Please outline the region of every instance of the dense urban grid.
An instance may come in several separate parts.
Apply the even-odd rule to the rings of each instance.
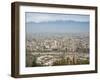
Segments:
[[[89,64],[89,33],[32,33],[34,34],[29,35],[31,34],[26,34],[26,67],[45,66],[51,66],[68,65],[74,65]]]

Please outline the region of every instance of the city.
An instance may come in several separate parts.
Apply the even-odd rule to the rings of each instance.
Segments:
[[[53,66],[70,65],[76,65],[89,64],[89,33],[36,33],[38,34],[33,34],[31,35],[27,34],[28,36],[26,38],[26,67],[44,66]]]

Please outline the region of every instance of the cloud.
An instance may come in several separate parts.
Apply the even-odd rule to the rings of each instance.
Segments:
[[[68,20],[75,21],[84,22],[88,22],[89,20],[89,15],[83,15],[69,14],[54,14],[50,13],[52,14],[48,13],[35,13],[37,12],[34,13],[30,12],[26,12],[25,17],[26,15],[26,22],[33,22],[38,23],[45,22],[58,21],[70,21]]]

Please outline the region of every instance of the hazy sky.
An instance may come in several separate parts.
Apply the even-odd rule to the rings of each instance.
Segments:
[[[89,21],[89,16],[87,15],[81,15],[69,14],[65,15],[67,14],[56,14],[42,13],[37,13],[27,12],[26,15],[26,22],[34,22],[38,23],[43,22],[58,21],[60,20],[63,21],[70,20],[77,21],[81,21],[85,22]]]
[[[34,33],[49,32],[89,32],[89,20],[90,22],[89,18],[90,19],[89,15],[80,15],[76,14],[78,15],[74,14],[59,14],[43,13],[38,13],[26,12],[25,14],[26,28],[26,32],[30,33]]]

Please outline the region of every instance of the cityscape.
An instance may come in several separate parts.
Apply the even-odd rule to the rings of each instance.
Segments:
[[[86,35],[89,33],[85,34],[69,34],[68,36],[68,33],[56,34],[57,33],[53,34],[49,34],[45,33],[46,34],[36,34],[38,35],[34,34],[33,37],[34,35],[34,39],[31,35],[31,37],[27,39],[26,44],[26,55],[29,62],[26,63],[28,63],[27,66],[45,66],[60,65],[77,64],[89,64],[89,36]]]
[[[53,20],[49,19],[45,21],[44,19],[40,21],[39,22],[37,18],[36,17],[37,21],[33,21],[26,20],[26,61],[26,67],[30,67],[45,66],[54,66],[71,65],[84,65],[89,64],[89,26],[88,15],[87,17],[82,15],[71,15],[69,16],[76,17],[78,16],[80,18],[80,22],[76,20],[72,21],[72,18],[71,20],[67,20],[61,21],[61,20],[63,16],[67,18],[67,19],[69,18],[65,15],[60,16],[60,22],[58,17],[55,22],[54,18]],[[52,18],[56,14],[36,13],[31,13],[32,14],[30,15],[38,14],[38,16],[43,16],[44,14],[44,17],[48,15]],[[26,19],[28,18],[30,13],[27,13],[26,13]],[[76,29],[72,28],[74,25]],[[86,17],[86,21],[85,19],[84,17]],[[82,20],[81,18],[83,18],[83,22]],[[59,17],[59,15],[56,16]],[[32,20],[34,20],[33,18]],[[41,29],[42,28],[44,29]]]

